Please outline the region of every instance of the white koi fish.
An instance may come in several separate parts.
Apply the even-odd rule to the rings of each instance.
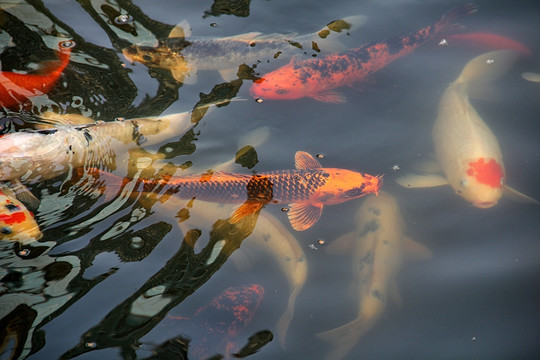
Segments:
[[[357,227],[355,231],[336,240],[327,248],[330,253],[352,254],[354,276],[358,291],[358,314],[354,320],[337,328],[317,334],[319,338],[332,344],[332,351],[324,358],[334,360],[343,358],[367,331],[369,331],[382,315],[392,295],[399,303],[399,296],[395,280],[401,268],[403,260],[409,255],[413,258],[428,258],[431,254],[428,249],[403,235],[404,225],[397,202],[390,194],[383,191],[376,196],[369,196],[361,205],[356,216]]]
[[[196,76],[198,70],[218,70],[223,79],[230,81],[235,79],[239,65],[244,64],[250,66],[258,62],[280,57],[290,57],[292,53],[311,47],[315,52],[336,50],[334,35],[327,38],[332,32],[340,32],[349,33],[366,22],[366,16],[357,15],[334,21],[329,24],[316,33],[302,36],[295,34],[272,34],[264,35],[258,32],[254,32],[222,38],[200,37],[192,37],[187,22],[181,22],[171,32],[168,39],[159,42],[158,46],[131,45],[122,50],[126,59],[131,62],[140,62],[149,67],[168,69],[178,82],[192,84],[197,81]]]
[[[515,63],[519,53],[508,50],[500,50],[483,54],[472,59],[464,68],[456,80],[448,86],[441,99],[437,118],[435,122],[432,135],[437,158],[446,177],[434,174],[426,175],[409,175],[397,179],[398,183],[408,188],[429,187],[450,184],[457,194],[477,207],[482,208],[488,208],[496,205],[504,191],[508,194],[535,202],[535,200],[528,197],[507,186],[502,154],[496,137],[479,115],[469,101],[468,90],[470,83],[480,81],[492,81],[507,71]]]

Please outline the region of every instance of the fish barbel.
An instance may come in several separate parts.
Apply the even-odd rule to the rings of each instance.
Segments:
[[[328,55],[323,57],[304,60],[297,60],[293,58],[290,63],[274,71],[263,75],[261,79],[255,80],[250,90],[253,97],[274,100],[287,100],[311,97],[319,101],[335,103],[342,103],[346,101],[343,95],[332,90],[339,87],[357,85],[368,76],[376,72],[392,62],[410,53],[433,38],[436,34],[452,26],[455,20],[459,17],[473,13],[479,8],[473,4],[468,4],[452,10],[442,17],[437,23],[423,28],[408,35],[396,37],[385,41],[376,42],[342,52]]]

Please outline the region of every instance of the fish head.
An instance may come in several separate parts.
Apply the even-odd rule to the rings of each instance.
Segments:
[[[309,96],[313,93],[309,79],[302,75],[303,69],[294,66],[294,63],[291,63],[264,75],[259,79],[255,80],[250,89],[250,94],[255,98],[274,100],[287,100],[296,99]]]
[[[172,51],[169,47],[161,43],[155,47],[139,45],[132,45],[127,47],[122,50],[123,55],[130,63],[138,62],[144,64],[145,66],[157,68],[169,69],[177,67],[187,67],[187,63],[183,56],[178,51]]]
[[[28,243],[39,239],[42,235],[38,225],[34,218],[34,216],[15,196],[0,190],[0,240],[16,241],[23,243]]]
[[[502,196],[505,183],[505,171],[501,161],[494,158],[479,157],[474,159],[469,159],[462,164],[462,170],[459,177],[451,180],[451,184],[457,194],[477,207],[482,208],[494,207]]]
[[[328,178],[325,184],[320,189],[318,196],[318,201],[323,204],[328,205],[341,203],[350,200],[372,193],[377,194],[382,186],[382,176],[376,176],[354,171],[342,169],[324,169],[328,174]]]

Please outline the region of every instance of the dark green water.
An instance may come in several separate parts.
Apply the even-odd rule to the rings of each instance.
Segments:
[[[398,200],[408,236],[432,250],[431,259],[404,263],[397,278],[402,305],[390,301],[381,317],[349,353],[346,359],[535,359],[539,354],[539,207],[503,198],[496,207],[479,210],[454,194],[450,188],[404,189],[395,183],[395,178],[410,171],[419,161],[433,158],[431,131],[442,92],[471,58],[482,52],[474,47],[427,45],[385,67],[356,88],[339,88],[349,101],[342,104],[321,103],[313,99],[254,102],[249,93],[250,79],[227,84],[216,71],[199,71],[197,84],[178,84],[168,72],[126,62],[120,50],[129,44],[165,38],[173,25],[186,18],[194,36],[224,37],[250,32],[307,34],[334,20],[356,14],[367,15],[367,23],[348,36],[339,37],[347,48],[412,32],[433,23],[461,1],[237,1],[223,8],[206,1],[29,1],[17,11],[0,1],[4,10],[0,37],[2,69],[17,70],[21,62],[34,63],[55,58],[49,50],[60,36],[76,40],[71,61],[54,90],[23,112],[5,110],[0,119],[5,131],[21,131],[27,121],[37,121],[41,109],[81,114],[106,121],[189,111],[210,96],[222,98],[235,93],[239,99],[206,114],[190,136],[171,139],[174,155],[168,159],[176,165],[191,162],[201,172],[233,158],[246,134],[263,127],[270,131],[267,141],[255,147],[258,163],[251,170],[236,164],[230,170],[245,173],[294,168],[294,152],[301,150],[325,156],[319,159],[323,167],[353,169],[384,177],[384,188]],[[211,340],[203,346],[214,353],[225,353],[224,338],[242,347],[252,334],[269,329],[275,336],[252,359],[322,359],[331,348],[314,334],[345,324],[356,316],[358,299],[349,288],[353,279],[350,259],[325,253],[326,244],[355,228],[354,216],[363,199],[325,207],[321,219],[308,231],[294,232],[281,205],[267,205],[262,212],[275,216],[299,243],[308,265],[307,279],[297,299],[284,349],[277,339],[276,322],[286,308],[290,292],[285,275],[268,252],[249,246],[257,232],[243,240],[257,224],[245,220],[240,230],[225,225],[209,231],[233,208],[197,222],[202,235],[195,248],[202,253],[193,253],[187,243],[198,235],[179,228],[179,211],[187,202],[150,200],[143,204],[120,197],[99,196],[66,185],[65,177],[30,186],[42,203],[35,216],[45,236],[29,246],[31,256],[24,257],[10,244],[2,244],[0,306],[7,329],[16,328],[21,351],[19,358],[148,359],[156,346],[178,336],[191,339],[193,348],[203,336]],[[526,71],[540,72],[540,13],[535,1],[477,1],[480,11],[459,21],[470,32],[493,32],[515,39],[531,49],[483,98],[472,103],[497,137],[504,156],[508,185],[540,200],[540,137],[539,114],[540,84],[524,81],[519,74]],[[249,324],[231,338],[208,335],[199,323],[175,320],[171,317],[190,317],[229,287],[256,283],[265,288],[265,295]],[[228,259],[223,255],[205,263],[208,251],[223,238],[231,246],[239,244],[252,266],[236,266],[242,259],[236,252]],[[264,73],[287,63],[286,58],[259,64],[254,71]],[[134,20],[124,27],[114,26],[115,15],[130,14]],[[7,359],[18,344],[11,339],[0,358]],[[135,303],[147,303],[144,316],[134,316]],[[145,149],[155,152],[163,143]]]

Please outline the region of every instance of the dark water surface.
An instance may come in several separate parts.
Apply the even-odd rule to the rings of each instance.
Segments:
[[[21,111],[5,110],[0,121],[6,133],[33,126],[42,110],[80,114],[107,121],[189,111],[206,98],[221,99],[236,95],[238,99],[207,113],[189,135],[167,141],[174,154],[166,160],[178,165],[191,161],[193,172],[205,171],[232,159],[239,148],[254,143],[252,131],[269,131],[268,140],[255,146],[258,162],[252,169],[233,164],[227,170],[244,173],[294,168],[294,152],[301,150],[320,155],[322,167],[351,169],[384,176],[384,189],[399,201],[407,235],[432,251],[431,259],[405,262],[396,278],[402,304],[389,301],[383,314],[345,358],[350,359],[536,359],[540,354],[540,271],[540,207],[503,198],[493,209],[474,208],[447,187],[404,189],[394,181],[420,162],[434,158],[431,132],[441,94],[468,61],[483,51],[473,46],[437,46],[439,38],[384,68],[354,88],[339,88],[349,101],[340,105],[308,99],[255,102],[248,92],[253,80],[237,80],[227,84],[216,71],[199,71],[196,84],[178,84],[167,71],[127,62],[120,51],[127,45],[166,38],[173,25],[188,20],[193,36],[225,37],[250,32],[308,34],[333,20],[356,14],[367,15],[367,23],[351,34],[339,36],[345,48],[409,33],[432,23],[462,1],[248,1],[186,1],[0,1],[3,9],[0,36],[2,70],[18,71],[17,62],[35,63],[55,58],[49,50],[63,37],[77,42],[69,65],[50,94]],[[257,331],[268,330],[275,336],[252,359],[324,359],[330,347],[314,335],[344,324],[356,317],[358,299],[350,285],[353,280],[351,259],[324,252],[330,242],[356,228],[355,215],[363,198],[324,208],[321,219],[307,231],[294,232],[281,205],[267,205],[260,214],[271,214],[286,228],[269,230],[281,238],[295,238],[307,264],[307,278],[298,298],[284,348],[278,340],[277,322],[285,310],[290,293],[286,273],[275,260],[292,255],[282,248],[255,245],[266,232],[249,216],[236,227],[217,221],[230,215],[235,207],[208,207],[191,228],[181,228],[182,210],[190,209],[185,200],[148,199],[137,202],[113,193],[109,196],[67,185],[69,179],[61,177],[30,186],[41,202],[35,216],[45,236],[29,246],[31,257],[22,257],[11,244],[2,244],[0,303],[5,328],[6,346],[0,358],[9,360],[12,350],[20,350],[17,358],[149,359],[161,343],[180,336],[191,340],[192,350],[204,348],[207,356],[226,352],[228,344],[235,343],[237,352]],[[528,46],[533,54],[522,58],[480,98],[471,101],[500,142],[509,186],[540,200],[540,84],[522,80],[522,71],[540,72],[540,8],[536,1],[477,1],[480,11],[459,21],[471,32],[492,32],[512,38]],[[199,310],[230,287],[260,284],[265,292],[249,323],[235,333],[216,334],[221,316],[230,324],[237,314],[196,315]],[[289,62],[287,58],[261,62],[254,70],[263,74]],[[169,353],[154,358],[181,359],[180,339]],[[129,13],[134,19],[126,25],[115,26],[114,17]],[[206,260],[210,251],[222,245],[225,238],[226,247],[218,257]],[[315,51],[308,49],[299,57],[310,58]],[[155,153],[163,143],[145,149]],[[233,247],[230,259],[225,254],[228,246]]]

